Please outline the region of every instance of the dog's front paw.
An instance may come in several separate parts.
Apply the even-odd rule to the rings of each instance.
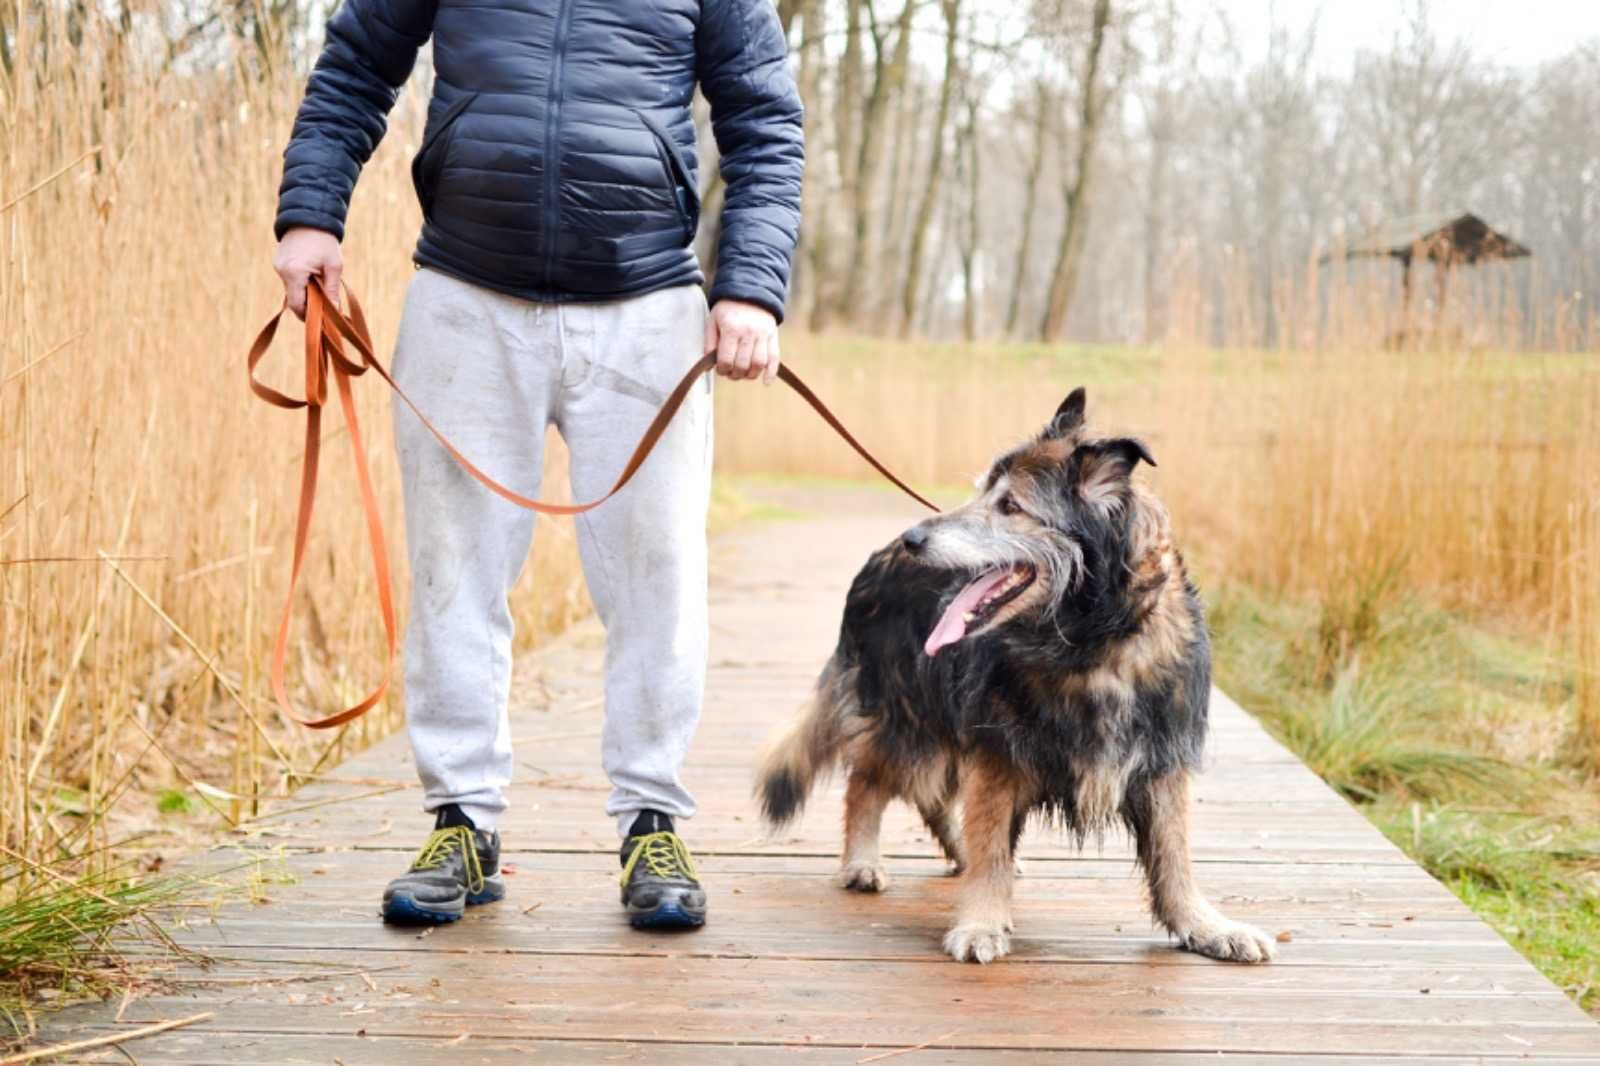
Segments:
[[[953,928],[945,935],[943,947],[957,961],[973,961],[986,964],[1004,956],[1010,952],[1010,939],[1008,928],[974,924],[962,924]]]
[[[1272,941],[1264,932],[1248,924],[1223,919],[1217,923],[1195,928],[1179,939],[1185,949],[1219,960],[1252,963],[1269,962],[1273,956]]]
[[[837,876],[838,885],[848,890],[871,893],[883,892],[888,886],[889,880],[886,871],[881,864],[870,862],[853,862],[844,865]]]

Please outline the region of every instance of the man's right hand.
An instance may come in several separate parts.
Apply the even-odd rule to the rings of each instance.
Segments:
[[[326,295],[337,304],[343,265],[339,240],[328,232],[308,227],[298,227],[287,230],[278,244],[273,266],[284,284],[288,305],[296,316],[304,318],[308,280],[313,276],[319,277]]]

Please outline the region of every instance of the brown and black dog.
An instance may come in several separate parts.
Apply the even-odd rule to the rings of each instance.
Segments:
[[[1225,918],[1201,896],[1193,880],[1188,839],[1190,774],[1198,768],[1206,736],[1211,653],[1203,614],[1160,502],[1131,475],[1138,462],[1155,462],[1137,439],[1092,437],[1084,425],[1085,393],[1071,393],[1039,436],[995,461],[972,502],[925,521],[871,557],[849,591],[838,644],[810,700],[764,755],[756,790],[768,823],[778,826],[798,815],[815,780],[837,764],[849,766],[841,884],[874,893],[887,885],[877,842],[882,813],[893,797],[913,803],[964,879],[959,915],[943,946],[957,960],[991,961],[1009,952],[1014,852],[1028,816],[1037,811],[1069,830],[1079,842],[1121,824],[1133,835],[1155,917],[1185,948],[1218,959],[1258,962],[1271,958],[1272,944],[1260,930]]]

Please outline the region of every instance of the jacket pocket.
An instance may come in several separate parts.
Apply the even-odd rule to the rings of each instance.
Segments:
[[[443,113],[434,128],[426,133],[422,143],[412,162],[413,185],[425,218],[431,220],[434,196],[448,151],[452,129],[456,121],[476,99],[480,93],[468,92],[459,97]]]
[[[698,190],[679,147],[666,128],[657,119],[640,110],[637,115],[656,141],[660,161],[685,233],[685,244],[693,241],[697,230],[701,206]]]

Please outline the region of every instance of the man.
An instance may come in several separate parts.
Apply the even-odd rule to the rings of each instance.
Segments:
[[[556,425],[569,446],[571,487],[578,500],[602,495],[670,387],[702,352],[716,349],[721,376],[771,381],[779,364],[778,332],[799,221],[803,114],[787,61],[785,36],[769,0],[345,0],[332,19],[287,148],[277,221],[277,269],[298,314],[313,275],[335,296],[342,268],[339,245],[350,194],[422,45],[431,37],[436,78],[423,141],[411,171],[425,218],[394,355],[394,376],[459,447],[512,489],[538,493],[545,426]],[[506,599],[532,544],[533,515],[494,496],[462,472],[403,405],[394,405],[395,433],[403,481],[412,590],[405,672],[408,728],[434,829],[409,869],[384,891],[385,920],[440,922],[502,895],[497,827],[513,767],[507,715],[513,630]],[[700,713],[707,653],[705,520],[711,467],[710,380],[695,390],[647,464],[623,493],[576,522],[585,577],[608,636],[603,764],[613,786],[606,807],[622,835],[623,903],[634,926],[699,927],[706,916],[705,894],[674,822],[695,812],[678,773]],[[707,298],[691,245],[700,213],[691,100],[697,83],[710,103],[726,189],[714,283]]]

